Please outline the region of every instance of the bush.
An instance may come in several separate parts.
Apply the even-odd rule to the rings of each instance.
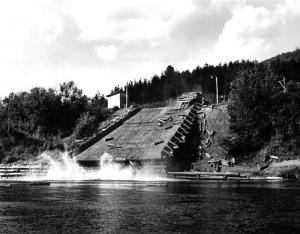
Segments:
[[[296,151],[299,144],[299,104],[299,83],[295,82],[288,82],[288,88],[285,94],[277,82],[281,78],[272,73],[269,68],[258,63],[253,69],[248,69],[241,72],[232,83],[229,104],[228,108],[230,117],[230,127],[233,132],[237,134],[236,141],[232,142],[229,151],[230,153],[239,155],[244,153],[250,155],[258,151],[263,147],[269,144],[275,136],[279,141],[279,146],[287,151]]]
[[[77,139],[88,137],[95,133],[97,128],[97,122],[95,117],[93,116],[88,112],[86,113],[84,113],[79,119],[75,128],[74,133],[74,138]]]

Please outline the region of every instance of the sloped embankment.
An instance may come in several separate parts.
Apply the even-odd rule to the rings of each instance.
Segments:
[[[229,118],[227,109],[227,105],[212,105],[214,106],[202,107],[202,112],[199,116],[199,123],[200,131],[202,132],[201,137],[201,141],[199,153],[199,157],[198,161],[194,163],[194,170],[203,171],[213,171],[216,169],[209,166],[209,162],[213,160],[223,160],[228,157],[228,153],[226,149],[223,144],[224,139],[233,137],[229,129]]]

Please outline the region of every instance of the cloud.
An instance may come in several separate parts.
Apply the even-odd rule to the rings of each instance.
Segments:
[[[97,56],[97,57],[106,62],[114,60],[117,56],[118,52],[118,48],[116,46],[112,45],[109,45],[105,46],[96,46],[95,49]]]
[[[44,16],[37,24],[37,29],[38,35],[40,40],[45,42],[45,43],[49,44],[54,41],[61,35],[62,35],[64,27],[64,19],[60,16],[57,14],[49,14],[48,16]]]
[[[107,40],[111,39],[118,40],[138,40],[167,39],[171,26],[180,19],[183,18],[193,10],[193,0],[188,0],[184,1],[178,0],[166,0],[162,1],[158,0],[129,0],[125,1],[121,0],[113,0],[107,1],[89,0],[85,1],[77,0],[69,2],[66,6],[66,12],[74,18],[78,24],[81,31],[80,38],[84,40]],[[97,27],[94,26],[96,22]]]
[[[74,80],[87,94],[92,95],[99,90],[103,93],[109,92],[117,84],[124,85],[126,81],[142,78],[150,78],[155,74],[159,74],[169,65],[173,65],[177,69],[181,70],[192,69],[207,62],[215,64],[240,59],[255,59],[262,60],[277,54],[295,49],[300,43],[300,0],[278,0],[270,1],[234,0],[230,1],[218,0],[114,0],[107,1],[91,0],[2,0],[0,4],[0,97],[6,95],[12,91],[18,91],[36,86],[50,87],[66,80]]]
[[[211,55],[210,56],[210,61],[221,62],[239,59],[255,59],[260,60],[265,59],[270,56],[273,56],[284,51],[294,50],[300,43],[300,2],[288,0],[277,4],[274,8],[270,9],[263,7],[256,7],[247,4],[238,6],[232,10],[232,18],[226,22],[222,32],[219,36]]]

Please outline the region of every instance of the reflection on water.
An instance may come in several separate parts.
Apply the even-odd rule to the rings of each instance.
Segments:
[[[147,233],[170,233],[174,232],[185,233],[297,233],[300,229],[300,182],[256,183],[218,182],[170,182],[165,181],[159,182],[120,181],[66,182],[53,181],[50,187],[33,187],[19,186],[8,188],[0,186],[0,232],[9,233],[26,233],[30,232],[49,233],[61,232],[68,233],[98,233],[108,232],[125,233],[130,232]]]

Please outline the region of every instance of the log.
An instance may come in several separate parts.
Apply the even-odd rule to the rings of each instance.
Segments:
[[[229,167],[230,166],[228,161],[223,159],[221,161],[221,165]]]
[[[176,143],[171,140],[167,143],[171,144],[171,147],[174,149],[178,149],[179,147]]]
[[[174,139],[177,140],[178,143],[184,143],[184,141],[175,135],[174,134]]]
[[[206,130],[209,136],[213,136],[215,132],[214,130],[210,131]]]
[[[165,127],[165,130],[169,129],[173,127],[173,125],[172,125]]]
[[[207,162],[210,164],[213,163],[213,164],[216,163],[220,163],[220,160],[218,159],[213,159]]]
[[[107,138],[105,140],[106,142],[111,140],[115,138],[112,137]]]
[[[112,144],[107,144],[107,146],[114,148],[123,148],[121,146],[117,146]]]
[[[165,124],[165,121],[161,119],[157,119],[159,123],[160,122],[161,124]]]
[[[160,144],[164,142],[164,140],[159,140],[161,141],[154,142],[154,145],[156,145]]]
[[[188,122],[188,124],[193,125],[193,123],[186,118],[185,119],[184,121]]]
[[[184,133],[188,134],[188,131],[186,130],[181,126],[178,128],[181,129]]]
[[[164,149],[165,150],[170,154],[173,155],[174,153],[173,149],[168,145],[166,145]]]
[[[271,155],[270,158],[275,159],[277,159],[278,161],[279,157],[277,156]]]
[[[270,166],[268,165],[270,164],[265,164],[261,165],[258,165],[258,168],[260,171],[265,169]]]
[[[194,118],[197,118],[197,115],[192,112],[188,113]]]
[[[188,129],[189,130],[192,128],[183,122],[182,125]]]
[[[205,153],[205,156],[208,158],[212,158],[212,157],[209,153]]]

